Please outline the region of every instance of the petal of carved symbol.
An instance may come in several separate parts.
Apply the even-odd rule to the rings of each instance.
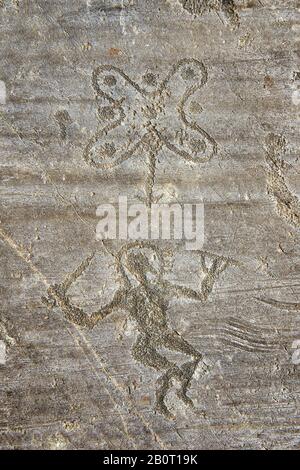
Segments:
[[[132,80],[120,69],[114,66],[108,65],[97,66],[93,73],[92,84],[97,95],[101,96],[114,103],[126,100],[129,104],[133,104],[133,102],[136,97],[133,90],[141,95],[144,95],[144,90]]]
[[[114,66],[106,65],[97,67],[93,74],[92,84],[96,94],[97,99],[105,102],[98,108],[99,126],[85,148],[84,157],[88,164],[100,169],[109,169],[134,156],[144,143],[157,150],[159,146],[158,140],[165,145],[172,151],[187,160],[196,163],[208,161],[217,150],[216,143],[205,130],[189,118],[186,110],[189,105],[197,112],[202,109],[199,103],[192,102],[192,98],[196,91],[207,82],[207,72],[202,62],[192,59],[184,59],[175,64],[166,78],[157,86],[156,77],[152,74],[148,73],[144,75],[145,89],[133,81],[121,70]]]
[[[141,146],[146,139],[147,133],[142,134],[139,130],[133,130],[128,122],[123,108],[111,108],[115,111],[118,118],[102,128],[101,123],[97,130],[88,143],[84,151],[84,158],[88,164],[102,170],[112,168],[118,165],[124,161],[134,156],[136,152]]]
[[[92,83],[97,98],[101,104],[98,108],[99,125],[97,130],[88,143],[84,152],[84,157],[88,164],[100,169],[109,169],[132,157],[146,139],[148,133],[147,126],[147,108],[149,108],[144,91],[123,72],[118,68],[107,65],[96,67],[93,74]]]
[[[197,163],[208,161],[217,152],[217,145],[213,138],[195,122],[188,117],[187,111],[187,107],[193,105],[195,110],[201,110],[199,103],[193,103],[192,98],[196,91],[200,89],[207,81],[207,72],[203,63],[195,59],[185,59],[180,61],[174,66],[169,74],[161,84],[159,92],[163,102],[164,109],[163,114],[160,118],[156,131],[160,138],[169,149],[180,156],[189,161]]]

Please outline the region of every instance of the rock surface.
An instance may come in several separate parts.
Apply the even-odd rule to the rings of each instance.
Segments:
[[[0,217],[1,285],[0,339],[7,353],[0,363],[0,449],[299,449],[300,362],[297,348],[300,344],[299,233],[300,224],[299,183],[299,2],[295,0],[69,0],[1,0],[0,5],[0,103],[1,208]],[[182,240],[160,240],[136,243],[125,240],[96,240],[97,206],[117,202],[120,194],[131,203],[145,204],[148,210],[156,203],[205,203],[204,245],[199,251],[188,251]]]

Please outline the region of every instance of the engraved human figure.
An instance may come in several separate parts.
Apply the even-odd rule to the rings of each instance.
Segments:
[[[206,259],[213,256],[199,251],[199,258],[203,276],[199,291],[171,283],[163,279],[164,269],[164,258],[162,253],[154,246],[145,242],[134,242],[123,247],[116,255],[116,268],[122,280],[122,287],[115,292],[112,302],[89,315],[84,313],[82,309],[72,305],[66,291],[75,280],[79,277],[90,262],[92,257],[84,261],[75,272],[71,275],[60,285],[51,286],[48,291],[49,297],[53,303],[61,307],[67,318],[78,325],[92,328],[117,308],[126,310],[129,316],[135,323],[139,334],[132,350],[132,355],[137,361],[162,373],[156,392],[156,410],[168,418],[173,417],[165,402],[166,396],[174,381],[178,382],[177,396],[187,405],[193,406],[193,402],[187,394],[195,369],[202,361],[202,370],[206,368],[202,355],[190,344],[168,325],[167,312],[171,298],[185,298],[202,302],[207,299],[217,279],[230,263],[229,259],[219,256],[214,256],[208,268]],[[181,353],[189,357],[188,361],[180,365],[164,356],[160,351],[161,348]]]

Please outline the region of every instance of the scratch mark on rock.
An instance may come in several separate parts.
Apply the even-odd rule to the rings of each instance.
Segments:
[[[62,140],[66,140],[67,136],[67,129],[68,125],[72,122],[71,118],[67,110],[63,109],[64,110],[59,110],[55,113],[55,117],[54,115],[56,121],[59,126],[60,130],[60,136]]]
[[[251,323],[234,318],[230,318],[220,327],[220,339],[225,344],[243,350],[256,353],[259,352],[267,352],[271,353],[281,348],[277,338],[274,338],[274,334],[271,330],[264,328],[257,328]]]
[[[279,301],[272,299],[257,298],[259,301],[275,307],[278,308],[285,310],[294,311],[299,311],[300,309],[300,303],[284,302]]]

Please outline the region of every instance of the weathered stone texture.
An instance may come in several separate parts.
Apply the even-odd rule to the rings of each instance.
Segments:
[[[292,362],[293,341],[300,340],[299,237],[299,1],[291,0],[184,1],[180,0],[1,0],[0,7],[0,117],[1,207],[0,216],[1,287],[0,338],[7,346],[6,364],[0,364],[0,448],[101,449],[270,449],[299,448],[300,366]],[[129,202],[205,202],[205,233],[204,256],[185,249],[184,242],[160,241],[142,258],[128,250],[120,254],[124,241],[102,243],[95,238],[98,204],[117,202],[119,194],[128,196]],[[142,282],[137,288],[133,278],[143,274],[142,264],[152,256],[163,257],[162,278],[149,294]],[[91,329],[84,315],[102,309],[114,299],[114,304],[106,317]],[[165,366],[156,355],[180,365],[183,375],[173,369],[164,377]],[[123,126],[103,130],[123,108]],[[121,266],[125,267],[131,283],[122,291]],[[184,108],[179,106],[190,85],[195,87]],[[186,394],[176,394],[186,379]],[[141,323],[151,314],[150,326]],[[181,360],[184,347],[189,358]],[[201,369],[202,358],[209,370]],[[62,286],[70,272],[73,277]],[[162,324],[168,319],[168,331]]]

